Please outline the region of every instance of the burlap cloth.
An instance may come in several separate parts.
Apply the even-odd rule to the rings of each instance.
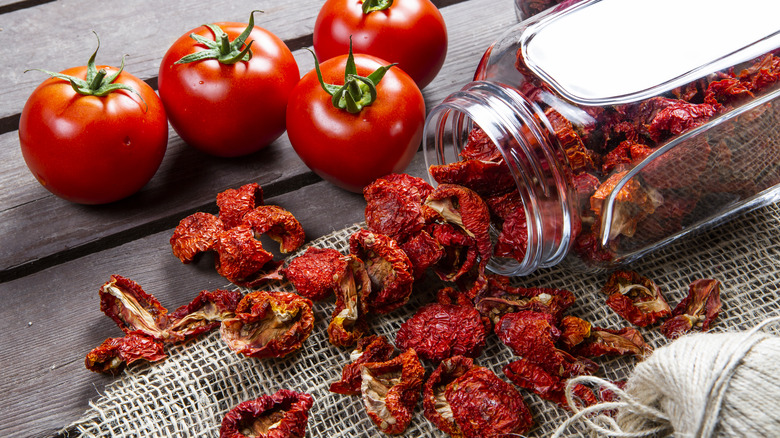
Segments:
[[[343,365],[348,361],[349,349],[335,348],[328,343],[326,330],[334,303],[333,299],[315,304],[316,325],[312,334],[299,352],[281,360],[259,360],[236,355],[229,350],[216,331],[190,343],[169,349],[169,357],[161,363],[130,367],[95,400],[81,418],[63,431],[65,436],[162,437],[218,437],[221,421],[226,412],[240,402],[285,388],[312,394],[315,402],[310,414],[307,431],[308,437],[362,437],[382,435],[366,415],[360,398],[329,393],[328,386],[339,378]],[[780,314],[780,294],[778,290],[780,271],[780,206],[775,204],[760,208],[705,233],[681,239],[628,267],[656,280],[673,308],[686,293],[690,282],[699,278],[717,278],[722,284],[723,309],[711,330],[746,329],[767,317]],[[599,291],[608,274],[572,272],[563,267],[554,267],[517,280],[520,285],[569,289],[577,295],[577,303],[568,313],[585,319],[600,327],[618,328],[627,324],[604,304],[605,298]],[[438,286],[424,282],[416,287],[413,299],[403,309],[373,320],[373,331],[394,340],[397,329],[422,304],[432,300],[432,289]],[[548,436],[569,413],[527,391],[520,390],[534,415],[536,425],[528,437]],[[492,334],[477,364],[489,367],[503,379],[501,367],[514,359],[509,351]],[[596,359],[601,366],[600,376],[609,379],[626,378],[636,362],[632,358]],[[446,437],[423,417],[420,403],[413,420],[403,437]],[[334,248],[346,253],[348,237],[359,228],[358,224],[311,242],[313,246]],[[667,342],[656,327],[642,330],[647,342],[656,348]],[[274,288],[292,290],[287,283]],[[581,435],[574,430],[572,436]]]

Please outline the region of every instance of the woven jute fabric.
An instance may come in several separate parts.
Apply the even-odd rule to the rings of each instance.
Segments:
[[[229,350],[216,331],[192,342],[170,348],[168,358],[159,363],[130,367],[103,391],[81,418],[63,430],[66,436],[100,437],[218,437],[223,415],[239,403],[285,388],[312,394],[315,401],[308,420],[307,437],[371,437],[383,435],[367,417],[360,397],[335,394],[328,391],[330,383],[339,379],[343,365],[349,361],[350,348],[336,348],[329,344],[326,330],[334,304],[333,298],[314,305],[316,322],[313,332],[300,351],[282,359],[256,359],[240,356]],[[672,308],[687,294],[689,283],[700,278],[720,279],[723,308],[710,331],[746,329],[769,316],[780,315],[780,231],[780,206],[773,204],[755,210],[708,231],[680,239],[627,267],[655,280]],[[517,285],[568,289],[576,294],[577,302],[567,313],[584,319],[599,327],[618,328],[629,325],[607,307],[600,289],[608,277],[606,272],[573,272],[564,266],[541,270],[530,276],[514,279]],[[373,318],[371,329],[393,341],[399,326],[422,305],[433,300],[438,283],[428,280],[416,285],[413,297],[406,306],[390,314]],[[567,411],[522,389],[521,393],[532,411],[536,425],[528,437],[548,436],[569,415]],[[515,359],[508,349],[492,334],[476,363],[491,369],[500,377],[506,379],[500,368]],[[632,357],[596,358],[600,368],[598,376],[608,379],[625,379],[637,362]],[[348,253],[348,237],[363,225],[357,224],[309,243],[317,247],[329,247]],[[403,437],[445,437],[423,416],[420,402],[413,420]],[[649,345],[658,347],[668,342],[655,327],[640,329]],[[265,289],[295,291],[289,284],[273,284]],[[584,435],[573,428],[571,437]],[[428,372],[434,368],[427,362]]]

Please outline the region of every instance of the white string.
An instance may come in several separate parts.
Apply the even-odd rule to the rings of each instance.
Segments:
[[[619,438],[634,438],[667,435],[674,432],[686,436],[705,438],[713,436],[722,416],[721,410],[734,378],[747,356],[754,355],[768,363],[760,368],[766,372],[778,371],[780,356],[780,337],[757,333],[780,320],[780,316],[766,319],[747,332],[688,335],[658,350],[635,370],[624,390],[609,381],[594,376],[579,376],[568,381],[566,388],[566,401],[574,413],[555,430],[551,438],[560,438],[574,423],[581,422],[598,435]],[[575,399],[573,391],[579,383],[613,391],[618,401],[603,402],[584,408]],[[767,391],[770,402],[776,404],[780,386],[775,382],[767,384],[765,375],[760,376],[745,372],[740,375],[752,392]],[[759,431],[780,429],[780,423],[771,415],[765,418],[760,416],[736,419],[735,423]],[[688,393],[667,397],[663,392],[669,385]],[[600,413],[618,410],[618,420]],[[766,424],[752,425],[744,422],[765,420]],[[763,400],[750,394],[746,400]],[[674,416],[654,406],[674,411]],[[762,406],[744,407],[761,410]],[[642,400],[652,400],[653,407]],[[743,412],[742,408],[728,412]],[[676,401],[678,406],[668,406]],[[762,341],[772,340],[771,345]],[[664,403],[655,403],[662,399]]]

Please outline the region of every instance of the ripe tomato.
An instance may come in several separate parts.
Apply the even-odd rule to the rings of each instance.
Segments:
[[[287,109],[287,132],[291,144],[304,163],[322,178],[349,191],[360,192],[363,187],[379,177],[390,173],[401,172],[408,166],[421,142],[425,117],[425,107],[422,94],[410,76],[396,67],[390,67],[376,86],[376,100],[355,113],[333,106],[332,96],[321,87],[316,69],[306,74],[292,92]],[[323,62],[320,66],[323,81],[328,84],[341,85],[345,83],[345,72],[348,67],[351,56],[344,55]],[[357,75],[365,77],[388,63],[376,57],[358,54],[353,57]]]
[[[175,41],[164,56],[159,70],[158,89],[173,128],[186,143],[209,154],[225,157],[241,156],[258,151],[278,138],[285,130],[285,110],[290,92],[300,78],[297,63],[285,43],[269,31],[255,26],[251,15],[248,23],[226,22],[195,28]],[[206,51],[221,51],[221,33],[226,34],[229,41],[235,42],[245,31],[247,36],[229,49],[240,50],[250,44],[251,56],[225,62],[212,58],[206,58],[185,63],[176,63],[184,57],[196,53],[202,57]],[[210,50],[203,40],[212,40],[214,48]]]
[[[363,0],[326,0],[321,9],[315,22],[313,34],[313,45],[316,53],[320,60],[324,60],[347,53],[351,36],[354,53],[365,53],[395,63],[413,78],[420,89],[429,84],[440,70],[446,57],[448,40],[446,27],[442,15],[430,0],[364,0],[376,3],[384,2],[386,9],[363,13]]]
[[[19,124],[19,136],[22,154],[27,165],[38,181],[53,194],[73,202],[87,204],[103,204],[124,198],[140,190],[155,174],[165,154],[168,137],[168,124],[162,103],[152,88],[144,82],[120,69],[107,66],[94,66],[94,53],[88,65],[68,69],[58,74],[49,72],[53,77],[44,81],[35,89],[23,108]],[[69,81],[60,75],[68,75],[82,81],[104,69],[107,74],[102,83],[114,90],[103,96],[78,94]],[[129,86],[133,91],[116,87]],[[112,82],[110,77],[120,71]],[[90,92],[85,87],[81,92]]]

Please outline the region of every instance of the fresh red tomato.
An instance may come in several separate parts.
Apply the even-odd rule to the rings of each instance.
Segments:
[[[165,154],[168,137],[168,125],[162,102],[150,86],[128,73],[110,66],[94,66],[94,53],[87,66],[71,68],[59,73],[46,72],[53,76],[46,80],[35,89],[23,108],[19,124],[19,136],[22,154],[28,167],[40,183],[55,195],[76,203],[91,204],[109,203],[126,197],[140,190],[155,174]],[[80,92],[76,91],[65,75],[74,77]],[[102,69],[106,74],[101,81]]]
[[[297,63],[285,43],[269,31],[256,26],[251,15],[248,23],[225,22],[196,28],[176,40],[162,58],[158,80],[158,89],[171,125],[186,143],[209,154],[225,157],[236,157],[256,152],[277,139],[285,130],[285,110],[290,92],[300,78]],[[176,63],[186,56],[194,61]],[[249,52],[241,52],[249,46]]]
[[[322,178],[349,191],[360,192],[362,188],[377,178],[390,173],[401,172],[408,166],[421,142],[425,117],[425,107],[422,94],[410,76],[396,67],[390,67],[375,85],[376,96],[374,101],[353,112],[334,106],[332,95],[325,91],[318,78],[316,69],[307,73],[293,90],[287,109],[287,132],[291,144],[304,163]],[[345,55],[323,62],[320,66],[323,81],[333,91],[345,84],[345,72],[349,67],[352,56]],[[356,54],[352,66],[356,73],[365,79],[378,69],[390,64],[376,57]],[[364,82],[354,84],[366,93],[368,87]]]
[[[442,15],[433,3],[429,0],[326,0],[321,9],[316,20],[313,33],[313,45],[316,53],[320,60],[324,60],[347,53],[351,36],[354,53],[369,54],[394,63],[411,76],[421,89],[430,83],[440,70],[446,57],[448,40],[446,27]],[[364,13],[363,6],[372,8],[372,12]]]

